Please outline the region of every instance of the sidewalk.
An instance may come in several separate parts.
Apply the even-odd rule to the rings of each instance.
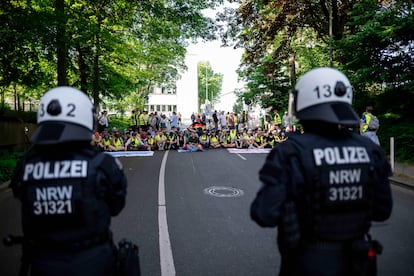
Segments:
[[[414,166],[409,165],[401,163],[395,163],[394,165],[394,169],[393,176],[389,178],[391,179],[389,180],[394,181],[410,188],[414,188]]]

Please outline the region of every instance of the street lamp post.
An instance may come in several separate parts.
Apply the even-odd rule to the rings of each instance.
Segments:
[[[205,98],[206,96],[205,100],[205,103],[207,103],[208,99],[208,76],[207,65],[207,61],[205,66],[206,82],[206,93]]]
[[[329,39],[330,57],[330,67],[333,67],[333,29],[333,18],[332,3],[328,1],[327,0],[326,5],[328,10],[329,16]]]

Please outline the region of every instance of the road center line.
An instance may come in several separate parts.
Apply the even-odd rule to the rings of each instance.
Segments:
[[[244,157],[238,153],[235,154],[238,156],[243,160],[247,160],[248,159]]]
[[[176,274],[175,269],[171,246],[168,229],[166,208],[165,201],[165,168],[168,155],[169,151],[167,150],[164,154],[163,159],[161,165],[159,176],[158,197],[158,213],[159,235],[160,263],[161,269],[161,276],[172,276]]]

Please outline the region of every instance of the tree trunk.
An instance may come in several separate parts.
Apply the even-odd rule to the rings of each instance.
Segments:
[[[80,78],[80,90],[84,92],[86,94],[88,94],[87,87],[87,71],[86,73],[87,68],[85,60],[82,46],[78,45],[77,48],[77,53],[79,70]]]
[[[64,8],[65,8],[64,0],[56,0],[55,9],[56,16],[57,20],[57,35],[56,39],[57,43],[57,70],[58,86],[63,86],[68,85],[67,72],[67,55],[68,49],[66,43],[66,20]]]
[[[94,36],[94,43],[93,64],[93,95],[94,105],[97,111],[99,111],[99,105],[100,101],[99,96],[99,65],[100,47],[99,32],[101,24],[101,20],[102,19],[98,18],[98,31]]]

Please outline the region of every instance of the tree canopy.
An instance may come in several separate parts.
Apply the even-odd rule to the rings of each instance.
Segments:
[[[312,68],[322,66],[333,66],[345,72],[354,86],[355,102],[358,111],[362,111],[367,102],[381,102],[376,104],[378,112],[394,112],[405,118],[412,117],[412,111],[407,104],[390,105],[388,99],[390,94],[397,99],[412,99],[413,89],[414,58],[413,51],[414,43],[412,31],[414,27],[412,1],[382,1],[364,0],[360,1],[308,0],[289,1],[285,0],[240,0],[238,9],[227,9],[220,15],[223,43],[244,49],[244,54],[239,69],[239,75],[247,84],[248,89],[241,97],[252,99],[264,107],[287,107],[287,94],[299,76]]]
[[[185,67],[184,60],[187,42],[200,38],[207,40],[214,39],[220,29],[223,44],[245,49],[238,71],[240,78],[246,82],[247,90],[239,96],[265,107],[278,107],[283,110],[287,105],[288,95],[298,76],[312,68],[320,66],[333,66],[345,72],[354,86],[356,111],[361,112],[367,103],[375,103],[377,110],[392,117],[413,118],[413,112],[408,104],[413,98],[413,45],[414,25],[412,1],[337,0],[228,0],[240,4],[235,8],[226,7],[216,20],[203,16],[203,9],[214,9],[225,0],[150,0],[146,1],[74,0],[0,1],[0,90],[4,98],[4,94],[14,95],[16,108],[20,108],[23,101],[38,99],[45,90],[57,85],[72,85],[92,96],[96,105],[100,107],[115,101],[120,107],[129,105],[142,106],[152,86],[173,86]]]
[[[224,0],[199,1],[195,0],[165,0],[135,1],[119,0],[115,1],[105,0],[45,0],[22,1],[1,1],[0,6],[0,86],[3,98],[5,93],[14,93],[16,109],[21,109],[21,103],[29,98],[37,99],[47,90],[56,85],[69,85],[77,87],[93,97],[95,106],[104,105],[112,99],[135,106],[143,105],[145,96],[149,93],[150,87],[155,85],[172,86],[179,76],[179,72],[185,69],[184,58],[188,40],[200,38],[207,40],[215,38],[216,25],[214,20],[203,15],[202,10],[219,6]]]
[[[206,96],[212,107],[216,103],[220,95],[222,86],[223,78],[223,74],[214,72],[209,62],[199,62],[197,68],[198,66],[198,88],[199,94],[198,92],[199,103],[206,103]]]

